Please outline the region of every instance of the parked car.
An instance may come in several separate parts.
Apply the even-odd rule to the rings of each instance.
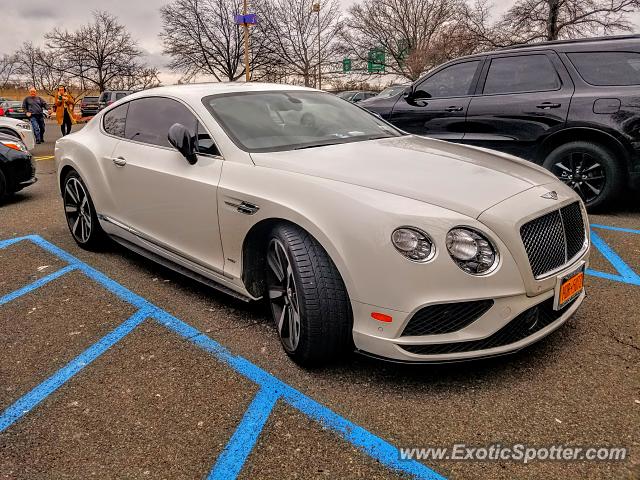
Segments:
[[[111,90],[102,92],[99,98],[98,105],[99,110],[101,110],[115,102],[129,95],[134,92],[128,90],[116,91]]]
[[[338,97],[348,101],[352,103],[357,103],[364,100],[371,98],[377,95],[377,92],[367,91],[344,91],[346,92],[341,92],[337,94]]]
[[[28,150],[33,150],[35,147],[35,137],[32,130],[31,123],[28,121],[11,118],[4,116],[0,116],[0,134],[8,135],[18,139],[26,146]]]
[[[21,190],[37,181],[35,174],[35,168],[33,164],[32,157],[23,143],[14,137],[0,133],[0,201],[7,195]]]
[[[402,95],[410,84],[395,84],[388,87],[378,94],[374,96],[367,99],[362,100],[360,106],[364,106],[372,103],[379,102],[384,99],[397,98]]]
[[[447,361],[501,354],[523,348],[559,328],[584,300],[582,281],[589,251],[588,219],[579,196],[545,169],[508,155],[406,134],[375,115],[321,91],[284,85],[220,83],[163,87],[136,93],[99,113],[84,129],[57,140],[55,151],[57,176],[71,235],[81,248],[98,248],[106,235],[139,253],[246,301],[267,298],[285,352],[304,366],[330,362],[353,348],[380,357],[409,362]]]
[[[100,97],[98,96],[86,96],[82,98],[80,106],[81,110],[81,117],[87,117],[94,116],[100,109],[99,103]]]
[[[590,208],[603,207],[619,197],[627,186],[640,187],[640,112],[637,101],[640,84],[640,35],[554,42],[521,46],[457,59],[441,66],[416,82],[404,96],[367,102],[366,107],[407,132],[511,153],[544,166],[577,192]]]
[[[7,117],[21,120],[25,120],[28,118],[24,109],[21,101],[5,101],[0,103],[0,108],[3,112],[2,116],[3,115]]]

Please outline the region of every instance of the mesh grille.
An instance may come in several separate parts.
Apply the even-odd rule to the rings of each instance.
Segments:
[[[490,299],[468,302],[443,304],[428,306],[415,313],[403,331],[403,336],[417,336],[450,333],[461,329],[469,325],[479,318],[493,306],[494,301]]]
[[[502,328],[492,335],[484,339],[472,341],[440,344],[422,345],[398,345],[403,349],[411,353],[423,355],[429,355],[455,353],[485,350],[512,344],[532,335],[546,327],[562,316],[565,312],[576,300],[571,302],[561,310],[557,311],[553,310],[553,297],[523,312]]]
[[[580,252],[584,244],[585,236],[585,227],[580,207],[578,203],[574,203],[561,209],[561,213],[564,225],[566,235],[567,247],[567,254],[569,260]]]
[[[523,225],[520,231],[522,240],[525,247],[534,276],[539,277],[564,265],[583,248],[585,236],[585,228],[580,207],[577,202],[549,213],[533,220]]]

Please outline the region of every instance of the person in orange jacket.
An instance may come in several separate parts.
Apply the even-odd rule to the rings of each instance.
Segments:
[[[61,85],[58,89],[58,91],[55,97],[54,109],[56,114],[57,123],[61,126],[61,131],[63,136],[68,135],[71,131],[71,126],[76,123],[73,112],[75,101],[71,94],[67,92],[66,87]]]

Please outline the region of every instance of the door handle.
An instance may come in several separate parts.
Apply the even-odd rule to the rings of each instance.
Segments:
[[[445,111],[448,112],[459,112],[463,111],[464,108],[460,106],[452,106],[445,108]]]
[[[545,102],[537,106],[538,109],[551,109],[560,108],[561,106],[561,104],[557,103]]]
[[[124,167],[127,163],[125,158],[121,157],[116,157],[118,158],[113,158],[112,160],[115,165],[119,167]]]

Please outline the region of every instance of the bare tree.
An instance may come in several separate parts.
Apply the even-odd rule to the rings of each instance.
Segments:
[[[617,32],[631,31],[632,27],[629,18],[630,14],[640,9],[640,0],[520,0],[507,12],[497,26],[500,30],[508,32],[515,42],[529,43],[530,42],[590,36],[599,34],[608,35]]]
[[[163,29],[160,35],[164,48],[164,53],[172,58],[168,67],[174,71],[182,73],[184,80],[188,80],[199,74],[211,75],[218,81],[233,81],[245,75],[243,59],[244,55],[243,33],[239,27],[234,24],[234,15],[240,14],[242,5],[242,0],[176,0],[160,9],[163,25]],[[260,68],[266,62],[262,29],[259,25],[252,28],[250,67],[252,71]]]
[[[0,57],[0,88],[3,89],[5,88],[16,80],[15,76],[16,76],[19,63],[16,55],[11,55],[5,54]]]
[[[120,81],[135,71],[140,71],[143,67],[140,63],[141,51],[124,25],[120,24],[117,18],[107,12],[95,11],[93,15],[93,21],[75,31],[62,30],[57,28],[45,35],[46,44],[51,55],[59,59],[57,66],[64,74],[77,79],[87,88],[95,88],[102,92],[113,83]]]
[[[380,49],[385,51],[385,71],[415,80],[426,70],[443,61],[465,53],[470,53],[476,46],[467,38],[466,31],[462,27],[466,6],[464,0],[365,0],[350,7],[347,26],[342,33],[342,41],[344,52],[361,61],[366,61],[370,49]]]
[[[314,0],[272,0],[268,5],[269,9],[262,19],[268,52],[268,70],[276,70],[284,67],[289,74],[289,81],[294,81],[297,76],[305,86],[313,85],[315,78],[314,72],[335,60],[338,49],[336,37],[342,28],[342,23],[340,5],[338,0],[327,0],[321,3],[319,32],[321,56],[318,55],[318,14],[312,11]]]
[[[41,91],[49,95],[54,95],[54,93],[61,84],[67,85],[71,84],[69,76],[65,73],[63,66],[57,58],[47,54],[43,49],[34,46],[31,42],[27,42],[20,48],[16,54],[17,66],[16,72],[22,77],[22,81],[28,86],[32,86]]]

